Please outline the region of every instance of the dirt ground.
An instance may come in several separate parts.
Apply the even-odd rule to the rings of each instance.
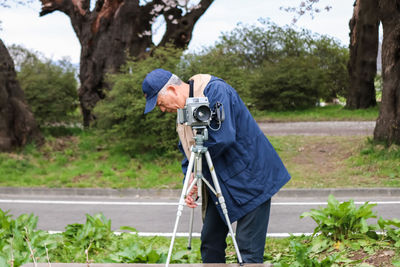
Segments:
[[[395,251],[386,249],[387,250],[380,250],[375,253],[376,254],[370,255],[363,251],[357,251],[351,259],[354,260],[362,260],[362,263],[366,263],[373,266],[386,266],[384,267],[394,266],[392,263],[392,259],[395,255]]]

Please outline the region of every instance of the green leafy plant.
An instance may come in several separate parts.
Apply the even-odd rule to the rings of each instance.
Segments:
[[[101,214],[86,215],[86,222],[82,224],[69,224],[63,233],[51,234],[36,229],[37,217],[31,214],[24,214],[15,219],[0,209],[0,266],[13,266],[17,267],[33,261],[40,262],[59,262],[104,263],[165,263],[167,255],[170,239],[163,237],[141,237],[134,228],[126,226],[120,228],[123,233],[117,234],[112,231],[111,221]],[[268,239],[264,255],[265,260],[272,263],[276,266],[316,266],[320,267],[331,266],[367,266],[366,259],[370,260],[373,256],[379,264],[382,251],[389,251],[391,256],[386,262],[392,262],[393,266],[398,266],[400,248],[393,246],[398,238],[398,227],[400,222],[396,219],[390,220],[379,219],[379,224],[387,234],[377,239],[372,239],[360,234],[359,239],[350,239],[342,241],[336,241],[323,235],[311,237],[301,236],[293,236],[282,239]],[[200,239],[193,239],[191,252],[186,250],[187,238],[177,238],[175,244],[171,263],[201,263],[200,250]],[[232,263],[236,262],[234,246],[228,237],[227,262]],[[364,258],[352,259],[354,252],[359,252]]]
[[[351,200],[341,203],[335,199],[334,195],[330,195],[328,199],[328,204],[326,208],[317,209],[313,209],[309,212],[304,212],[301,216],[301,218],[310,217],[318,224],[314,231],[313,236],[319,232],[323,235],[331,238],[334,240],[343,240],[348,238],[357,234],[366,234],[370,231],[373,231],[373,227],[369,226],[366,220],[370,218],[376,218],[376,216],[372,210],[372,208],[377,204],[370,204],[367,202],[357,208],[353,200]]]
[[[34,260],[45,259],[46,255],[46,248],[50,249],[54,249],[57,245],[54,237],[43,231],[35,229],[37,224],[38,218],[32,214],[23,214],[14,220],[8,213],[0,209],[0,266],[19,266]]]
[[[279,267],[301,267],[305,266],[314,267],[327,267],[331,266],[335,263],[339,256],[340,255],[329,255],[320,261],[316,256],[317,248],[320,243],[316,246],[308,246],[296,240],[292,240],[290,243],[290,249],[292,253],[292,257],[284,259],[280,259],[277,263],[274,263],[274,266]],[[323,250],[325,250],[326,246],[323,246]]]
[[[385,220],[381,217],[380,217],[377,222],[380,229],[385,232],[386,237],[387,237],[396,243],[393,245],[398,248],[400,248],[400,221],[399,219]]]

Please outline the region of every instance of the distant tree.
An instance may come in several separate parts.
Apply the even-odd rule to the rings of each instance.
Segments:
[[[214,0],[200,0],[193,3],[189,0],[155,0],[151,1],[143,0],[97,0],[93,10],[90,9],[91,5],[91,0],[41,0],[42,4],[41,17],[55,11],[60,11],[69,16],[72,25],[81,45],[80,70],[80,82],[79,97],[84,119],[84,125],[88,126],[94,118],[92,111],[98,101],[105,97],[104,89],[109,87],[104,79],[106,72],[116,73],[125,62],[128,54],[136,58],[142,58],[152,51],[155,46],[152,41],[152,25],[158,17],[162,17],[166,24],[166,31],[158,47],[171,43],[178,48],[185,48],[191,40],[194,25]]]
[[[344,47],[336,40],[330,37],[313,33],[308,30],[296,28],[292,26],[280,26],[268,20],[259,19],[259,23],[252,25],[239,24],[234,30],[223,34],[215,46],[204,50],[201,54],[186,57],[187,63],[183,68],[189,72],[205,72],[209,71],[225,79],[237,89],[246,103],[256,103],[257,108],[264,109],[286,109],[303,108],[307,106],[314,106],[321,98],[328,102],[339,96],[344,96],[347,92],[349,82],[347,74],[348,49]],[[310,97],[310,101],[304,100],[304,94]],[[304,85],[299,85],[300,81],[309,81]],[[279,76],[281,81],[276,80]],[[298,73],[301,68],[302,73]]]
[[[377,48],[379,40],[377,27],[381,21],[383,30],[382,55],[382,81],[383,85],[382,94],[382,98],[379,115],[374,132],[374,140],[383,141],[390,145],[394,143],[400,144],[400,60],[399,56],[400,52],[400,0],[355,0],[354,7],[353,17],[350,23],[351,33],[350,37],[351,47],[350,73],[355,73],[358,80],[352,82],[356,84],[355,94],[349,92],[349,96],[359,95],[360,100],[351,100],[352,106],[356,107],[358,103],[374,103],[371,98],[373,85],[375,79],[371,79],[374,68],[373,57],[376,57]],[[307,6],[309,7],[321,0],[307,0]],[[359,85],[365,86],[361,91],[357,86]],[[302,1],[300,6],[306,2]]]
[[[188,79],[195,73],[209,73],[223,79],[237,90],[241,97],[247,104],[251,104],[251,95],[249,89],[249,85],[251,69],[249,68],[244,68],[244,64],[245,64],[241,58],[240,54],[233,52],[228,52],[218,46],[214,47],[204,48],[202,51],[193,53],[185,53],[185,54],[179,65],[179,72],[183,80],[184,79]]]
[[[12,44],[7,47],[8,50],[12,59],[13,59],[14,65],[17,71],[17,72],[21,69],[23,65],[32,64],[33,64],[37,61],[44,60],[45,58],[43,54],[37,51],[30,50],[20,45]]]
[[[350,79],[350,86],[346,106],[351,109],[370,108],[368,107],[376,106],[376,93],[374,83],[377,70],[377,59],[379,40],[379,27],[378,0],[356,0],[354,6],[353,15],[349,23],[350,29],[350,58],[348,68]]]
[[[376,64],[378,48],[378,31],[379,27],[378,6],[379,0],[355,0],[354,3],[353,15],[349,23],[350,31],[350,43],[349,48],[350,52],[350,56],[348,64],[348,72],[350,85],[346,97],[346,106],[352,109],[367,108],[376,105],[376,97],[374,84],[374,80],[376,73]],[[298,6],[287,7],[282,9],[295,14],[293,21],[296,22],[302,15],[309,14],[314,18],[315,14],[320,13],[324,4],[325,0],[302,0]],[[333,7],[325,5],[324,9],[328,11]]]
[[[13,62],[2,40],[0,38],[0,151],[9,151],[27,144],[33,141],[40,145],[43,142],[43,138],[38,128],[32,112],[26,103],[24,94],[19,85],[16,79],[16,75]]]
[[[26,99],[33,112],[37,122],[41,126],[57,123],[66,123],[70,121],[71,116],[70,114],[76,110],[78,106],[77,82],[75,78],[75,70],[71,63],[67,60],[63,60],[55,62],[36,52],[33,52],[20,46],[12,45],[9,50],[16,63],[17,74],[17,78],[22,88],[25,93]]]
[[[254,96],[255,107],[260,110],[273,110],[277,111],[288,110],[297,110],[314,107],[325,94],[327,90],[326,85],[327,76],[324,70],[318,66],[320,61],[317,57],[306,55],[302,55],[297,57],[286,57],[277,62],[271,62],[265,61],[258,72],[255,74],[251,84],[251,92]]]

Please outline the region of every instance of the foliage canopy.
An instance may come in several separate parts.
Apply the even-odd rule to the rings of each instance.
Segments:
[[[145,101],[141,87],[142,81],[149,72],[157,68],[164,68],[179,75],[177,68],[182,51],[168,46],[165,48],[161,48],[155,51],[153,56],[141,61],[129,61],[121,70],[120,74],[111,75],[108,77],[114,89],[107,93],[106,98],[98,103],[93,111],[98,118],[94,124],[98,129],[106,130],[106,135],[114,142],[120,143],[123,150],[127,151],[132,155],[150,150],[154,151],[156,154],[169,153],[175,153],[178,140],[175,128],[176,114],[163,113],[157,108],[148,114],[144,115]]]
[[[182,50],[176,49],[169,46],[155,50],[151,56],[143,60],[129,60],[119,73],[108,77],[113,89],[106,94],[106,98],[97,105],[94,111],[97,117],[96,126],[106,131],[108,136],[123,143],[123,149],[134,154],[149,150],[159,153],[176,151],[177,137],[175,130],[175,114],[164,114],[158,110],[143,116],[145,101],[140,85],[147,73],[156,68],[168,69],[185,81],[196,73],[208,73],[223,79],[235,88],[248,107],[254,110],[287,110],[313,107],[322,99],[327,100],[345,94],[348,85],[347,81],[346,66],[348,55],[347,49],[331,38],[314,34],[306,30],[298,30],[288,26],[282,27],[267,20],[260,20],[260,25],[240,25],[231,32],[223,34],[220,39],[214,46],[206,48],[199,52],[183,54]]]
[[[239,93],[247,105],[258,110],[291,110],[312,107],[321,100],[328,101],[340,96],[346,96],[348,88],[348,77],[347,73],[348,49],[344,47],[336,40],[330,37],[311,33],[309,30],[295,28],[288,26],[280,26],[268,20],[260,19],[259,24],[253,25],[238,24],[237,28],[222,35],[220,39],[214,46],[204,49],[199,53],[187,54],[182,64],[182,72],[209,73],[221,77],[233,86]]]
[[[78,101],[77,82],[75,76],[75,68],[67,59],[56,62],[46,58],[38,53],[26,49],[20,46],[13,45],[8,49],[15,62],[17,73],[17,78],[25,94],[26,99],[34,114],[36,120],[40,126],[57,123],[64,123],[71,120],[71,114],[77,109]]]

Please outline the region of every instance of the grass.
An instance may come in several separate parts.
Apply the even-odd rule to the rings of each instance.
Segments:
[[[171,188],[178,187],[181,183],[181,176],[180,165],[174,161],[162,159],[148,160],[151,155],[142,155],[132,158],[125,154],[107,147],[104,141],[98,138],[90,132],[82,132],[71,136],[47,137],[45,145],[38,149],[31,145],[17,153],[0,153],[0,186],[45,187],[87,187],[110,188],[126,188],[130,187],[137,188]]]
[[[352,110],[346,109],[340,105],[329,105],[324,107],[317,107],[303,110],[293,111],[281,111],[277,112],[271,111],[252,111],[252,113],[257,121],[283,122],[302,121],[367,121],[376,120],[378,116],[379,112],[378,107],[369,108],[369,109]]]
[[[362,136],[287,136],[283,137],[270,137],[271,142],[282,159],[292,176],[291,180],[286,187],[301,188],[326,188],[349,187],[400,187],[400,167],[399,163],[400,157],[400,146],[392,145],[388,150],[382,144],[376,144],[366,137]]]
[[[99,188],[139,188],[180,189],[183,177],[180,167],[180,158],[154,158],[151,152],[143,155],[130,156],[111,146],[91,132],[79,130],[65,136],[59,135],[55,138],[52,134],[47,136],[45,145],[38,149],[31,145],[27,146],[24,150],[14,153],[0,153],[0,186],[25,187],[47,187],[51,188],[64,187]],[[375,144],[365,136],[326,136],[322,137],[312,136],[278,136],[269,138],[293,178],[285,187],[298,188],[374,187],[400,187],[400,167],[398,163],[400,159],[400,147],[393,145],[388,148],[381,144]]]

